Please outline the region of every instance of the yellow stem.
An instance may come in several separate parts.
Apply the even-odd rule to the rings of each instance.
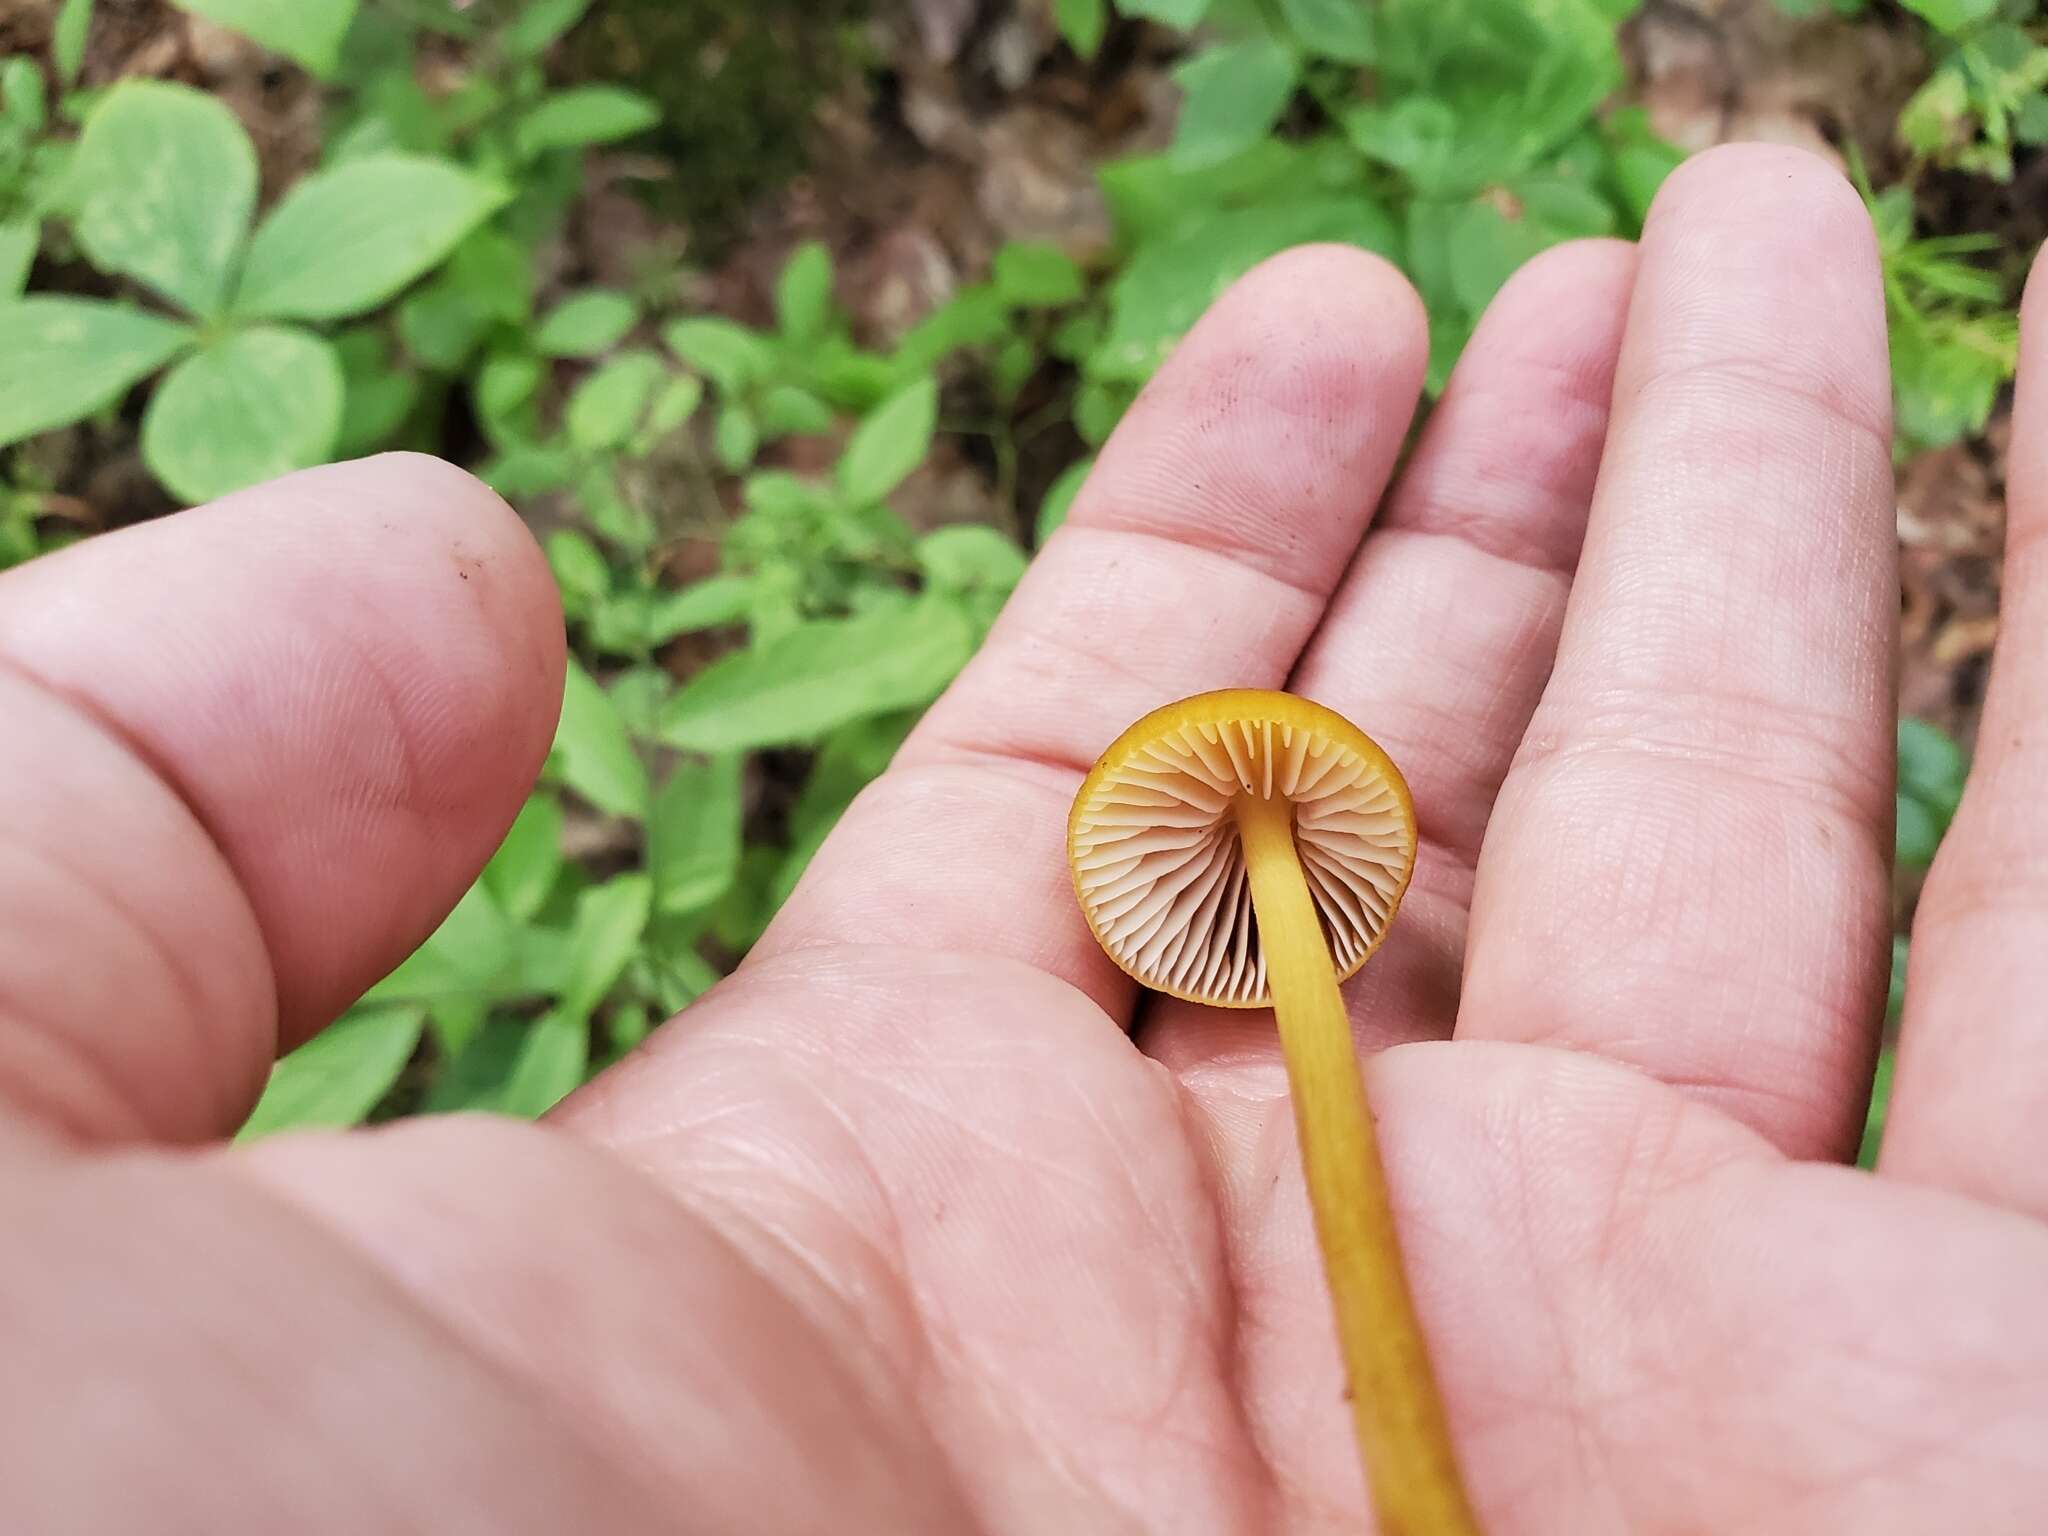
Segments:
[[[1377,1138],[1335,971],[1297,855],[1291,802],[1248,795],[1239,798],[1236,810],[1293,1102],[1304,1170],[1346,1366],[1356,1433],[1382,1536],[1478,1536],[1479,1529],[1460,1479],[1441,1400],[1404,1272]]]

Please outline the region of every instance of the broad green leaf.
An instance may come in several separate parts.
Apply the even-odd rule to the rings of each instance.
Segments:
[[[638,306],[629,295],[612,290],[596,289],[575,294],[550,312],[534,332],[533,347],[547,357],[593,358],[615,347],[633,327],[638,315]]]
[[[791,255],[779,278],[776,291],[776,311],[779,331],[786,342],[808,343],[822,336],[829,326],[833,300],[833,266],[829,250],[822,242],[808,241]]]
[[[299,328],[265,326],[236,333],[180,362],[156,388],[143,420],[142,445],[145,462],[170,491],[190,504],[197,504],[330,459],[343,422],[345,386],[342,368],[330,343]]]
[[[469,1017],[462,1017],[456,1042],[444,1047],[452,1058],[444,1062],[429,1090],[424,1108],[428,1114],[499,1110],[506,1087],[526,1045],[533,1024],[525,1018],[500,1013],[487,1015],[474,1027]]]
[[[571,441],[584,450],[595,451],[614,448],[626,441],[639,427],[655,391],[668,377],[668,366],[652,351],[632,351],[612,359],[583,381],[572,394],[563,417]]]
[[[1172,152],[1176,164],[1191,168],[1215,165],[1246,150],[1271,132],[1290,102],[1298,80],[1299,61],[1285,46],[1269,38],[1256,38],[1241,43],[1208,48],[1173,71],[1185,94]]]
[[[612,574],[604,556],[587,536],[575,529],[557,529],[545,541],[545,552],[566,609],[573,616],[579,616],[611,594]]]
[[[1945,34],[1954,35],[1979,22],[1986,20],[1995,14],[1998,8],[1998,0],[1900,0],[1905,9],[1916,14],[1937,30]]]
[[[1213,0],[1117,0],[1117,8],[1128,17],[1154,20],[1166,25],[1184,30],[1191,29],[1200,23],[1209,11]]]
[[[335,349],[343,368],[345,387],[343,420],[335,445],[335,458],[344,459],[362,456],[386,445],[402,427],[421,397],[420,381],[413,373],[394,368],[382,329],[364,325],[335,338]]]
[[[520,118],[514,129],[515,144],[522,156],[531,157],[554,149],[575,148],[621,140],[654,126],[661,119],[658,107],[647,97],[615,86],[591,85],[549,94]]]
[[[52,31],[51,47],[52,59],[59,81],[68,87],[76,84],[82,66],[94,11],[94,0],[63,0]]]
[[[919,540],[916,555],[927,581],[946,591],[990,591],[1007,595],[1023,576],[1027,557],[1011,538],[986,524],[961,524],[936,529]]]
[[[1109,0],[1053,0],[1054,20],[1060,34],[1077,55],[1085,59],[1093,59],[1105,35],[1109,18]]]
[[[1918,718],[1906,717],[1897,722],[1898,765],[1895,834],[1895,860],[1901,868],[1923,869],[1930,865],[1961,801],[1968,767],[1960,746],[1943,730]]]
[[[792,838],[817,845],[863,788],[886,769],[919,717],[916,712],[907,710],[852,722],[832,732],[820,747],[803,790],[788,816]]]
[[[837,482],[846,499],[858,505],[881,502],[924,460],[931,446],[937,420],[938,392],[936,381],[925,377],[908,386],[876,409],[857,427],[837,468]]]
[[[665,740],[685,750],[715,753],[810,741],[848,721],[928,702],[942,690],[968,658],[973,640],[967,620],[951,602],[927,599],[846,619],[803,622],[776,639],[713,662],[682,688],[671,703],[662,729]]]
[[[500,989],[525,939],[497,904],[488,886],[480,881],[472,885],[436,931],[420,947],[366,994],[366,1001],[433,1003],[492,994]]]
[[[324,76],[333,73],[339,64],[342,42],[354,17],[358,0],[175,0],[183,8],[244,35],[272,51],[287,56],[314,74]]]
[[[585,1023],[635,955],[651,913],[653,888],[648,875],[620,875],[579,895],[569,936],[569,973],[559,1005],[563,1017]]]
[[[1011,242],[998,249],[993,262],[993,280],[997,295],[1008,306],[1036,308],[1055,307],[1077,301],[1084,293],[1084,278],[1079,268],[1059,247],[1045,242]]]
[[[425,1009],[416,1005],[359,1006],[273,1066],[265,1091],[236,1138],[243,1141],[287,1131],[346,1128],[361,1123],[392,1088],[415,1052],[426,1020]]]
[[[992,283],[963,286],[946,302],[905,333],[898,345],[894,360],[900,368],[917,372],[929,371],[950,354],[960,349],[994,343],[1013,333],[1010,310]]]
[[[658,597],[649,614],[649,641],[661,645],[681,634],[733,624],[744,618],[752,602],[754,585],[750,577],[728,573],[706,579]]]
[[[644,430],[652,440],[657,441],[680,428],[693,417],[702,401],[704,390],[703,381],[693,375],[683,375],[672,379],[659,390],[648,412]]]
[[[24,290],[38,250],[41,230],[40,220],[31,216],[0,222],[0,303],[9,302],[19,298]]]
[[[742,760],[736,753],[681,764],[656,796],[648,820],[648,863],[654,882],[656,909],[671,914],[698,911],[721,899],[737,876],[741,853],[743,812],[741,777]]]
[[[1368,184],[1372,171],[1348,142],[1327,132],[1307,141],[1262,140],[1244,153],[1215,165],[1189,169],[1165,154],[1126,157],[1101,167],[1096,174],[1122,244],[1129,249],[1191,229],[1225,210],[1330,201],[1361,195],[1372,201]]]
[[[1375,56],[1373,22],[1368,0],[1281,0],[1282,14],[1304,47],[1313,54],[1347,63],[1361,65],[1371,63]]]
[[[553,887],[564,863],[561,848],[563,817],[559,802],[550,794],[538,791],[526,802],[482,876],[502,911],[517,922],[530,921],[539,911]]]
[[[430,369],[448,373],[460,372],[481,343],[491,323],[469,295],[448,284],[435,281],[404,297],[398,307],[398,332],[410,356]]]
[[[1400,246],[1389,216],[1367,197],[1357,196],[1231,209],[1187,223],[1170,237],[1148,242],[1136,252],[1109,290],[1111,316],[1109,332],[1087,366],[1091,378],[1133,384],[1147,380],[1186,330],[1235,280],[1259,262],[1295,245],[1316,241],[1341,241],[1392,256]]]
[[[581,1019],[555,1009],[528,1025],[503,1085],[475,1106],[518,1118],[537,1119],[581,1085],[588,1069],[590,1040],[587,1017]]]
[[[753,411],[743,404],[732,401],[721,410],[714,431],[714,444],[720,463],[728,470],[736,474],[751,466],[760,446],[761,434],[759,422]]]
[[[664,330],[664,341],[679,359],[702,372],[724,393],[735,394],[764,379],[774,368],[774,354],[766,340],[757,333],[730,321],[714,317],[695,317],[675,321]]]
[[[300,181],[282,200],[256,232],[235,302],[236,311],[247,316],[327,319],[344,318],[380,305],[446,258],[469,233],[505,201],[505,189],[443,161],[408,155],[382,155],[353,160]]]
[[[563,708],[550,760],[562,782],[599,809],[611,815],[641,819],[647,814],[650,787],[644,765],[635,753],[624,723],[611,701],[589,673],[573,661],[568,665]]]
[[[1035,527],[1036,542],[1041,546],[1065,521],[1072,504],[1094,467],[1094,456],[1090,455],[1069,466],[1053,483],[1041,504]]]
[[[499,37],[500,44],[514,57],[532,58],[539,56],[574,27],[590,9],[593,0],[529,0],[524,8]]]
[[[74,233],[88,258],[101,269],[133,278],[195,314],[210,318],[220,311],[257,196],[258,169],[255,149],[233,112],[215,98],[185,86],[130,80],[109,91],[89,117],[71,165],[69,192]]]
[[[758,414],[762,435],[766,438],[780,438],[795,435],[821,435],[830,431],[836,419],[830,405],[814,394],[798,386],[778,385],[764,391],[758,400]]]

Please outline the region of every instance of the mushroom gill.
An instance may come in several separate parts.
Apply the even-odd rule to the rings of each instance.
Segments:
[[[1243,796],[1289,801],[1301,867],[1340,980],[1361,967],[1391,922],[1412,867],[1415,831],[1404,788],[1369,741],[1315,719],[1309,705],[1301,719],[1232,717],[1227,710],[1188,709],[1107,753],[1074,811],[1069,837],[1081,906],[1098,939],[1123,969],[1149,988],[1191,1000],[1228,1007],[1266,1006],[1271,996],[1236,805]]]

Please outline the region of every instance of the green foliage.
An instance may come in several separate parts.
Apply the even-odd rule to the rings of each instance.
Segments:
[[[1903,457],[1924,448],[1941,446],[1982,431],[2018,361],[2018,316],[2010,307],[2006,279],[1973,260],[1997,248],[1996,236],[1969,235],[1923,238],[1916,233],[1912,192],[1902,185],[1873,196],[1866,187],[1881,249],[1893,370],[1896,450]]]
[[[445,162],[394,154],[359,161],[301,182],[250,234],[257,179],[256,152],[241,124],[215,99],[182,86],[130,81],[107,93],[87,119],[65,178],[62,211],[80,250],[106,274],[131,280],[197,322],[187,326],[118,302],[34,297],[0,308],[0,335],[15,366],[0,386],[0,445],[68,423],[106,407],[165,364],[175,364],[152,398],[142,429],[145,461],[172,493],[187,501],[203,500],[334,456],[346,418],[344,365],[329,341],[306,328],[260,323],[271,320],[334,320],[372,309],[434,266],[503,200],[499,188]]]
[[[1966,760],[1959,745],[1936,725],[1910,717],[1899,721],[1897,744],[1898,768],[1896,836],[1896,863],[1905,870],[1927,869],[1960,804],[1966,773]]]
[[[241,33],[319,75],[332,74],[339,62],[341,47],[355,14],[358,0],[175,0],[183,9]]]
[[[337,455],[474,436],[479,470],[505,494],[539,510],[575,653],[544,778],[489,867],[437,932],[333,1031],[281,1063],[249,1134],[426,1108],[538,1114],[711,985],[758,936],[835,824],[986,635],[1028,560],[1011,528],[1052,536],[1123,411],[1204,308],[1258,261],[1306,241],[1338,241],[1382,254],[1411,275],[1431,312],[1431,389],[1439,389],[1479,314],[1517,266],[1559,240],[1636,231],[1677,154],[1616,101],[1626,0],[1056,0],[1051,15],[1076,53],[1095,57],[1115,25],[1179,44],[1183,106],[1171,145],[1098,168],[1115,247],[1092,271],[1052,244],[1015,243],[889,346],[855,334],[823,244],[790,254],[765,323],[674,307],[670,280],[568,289],[544,282],[591,147],[633,140],[681,163],[693,222],[784,175],[814,97],[854,59],[861,0],[492,0],[177,0],[327,78],[325,154],[263,211],[251,141],[224,106],[185,87],[137,81],[49,106],[45,76],[26,59],[0,63],[0,413],[0,446],[109,410],[160,373],[141,419],[145,461],[174,494],[191,501]],[[1989,242],[1921,233],[1911,184],[1868,195],[1881,233],[1903,443],[1941,443],[1980,429],[2012,371],[2016,341],[2004,275],[1981,264]],[[1919,0],[1936,68],[1900,126],[1917,162],[1998,177],[2047,124],[2031,0]],[[1923,865],[1954,811],[1963,765],[1951,742],[1911,720],[1900,726],[1899,862]],[[50,497],[18,458],[0,489],[0,565],[29,557],[53,538]],[[933,461],[989,466],[998,524],[932,525]],[[23,291],[45,246],[108,279],[90,298]],[[62,86],[76,81],[92,6],[64,0],[51,64]]]

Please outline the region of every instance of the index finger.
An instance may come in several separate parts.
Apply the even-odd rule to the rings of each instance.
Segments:
[[[1426,358],[1426,324],[1413,290],[1385,261],[1346,247],[1308,247],[1272,260],[1239,282],[1202,321],[1127,414],[1063,527],[1039,554],[981,653],[933,709],[892,766],[849,810],[755,954],[853,942],[994,953],[1026,961],[1079,986],[1119,1017],[1127,1013],[1132,989],[1098,949],[1077,912],[1065,863],[1064,828],[1071,798],[1092,759],[1134,719],[1173,698],[1225,685],[1280,686],[1318,620],[1380,497],[1415,408]]]

